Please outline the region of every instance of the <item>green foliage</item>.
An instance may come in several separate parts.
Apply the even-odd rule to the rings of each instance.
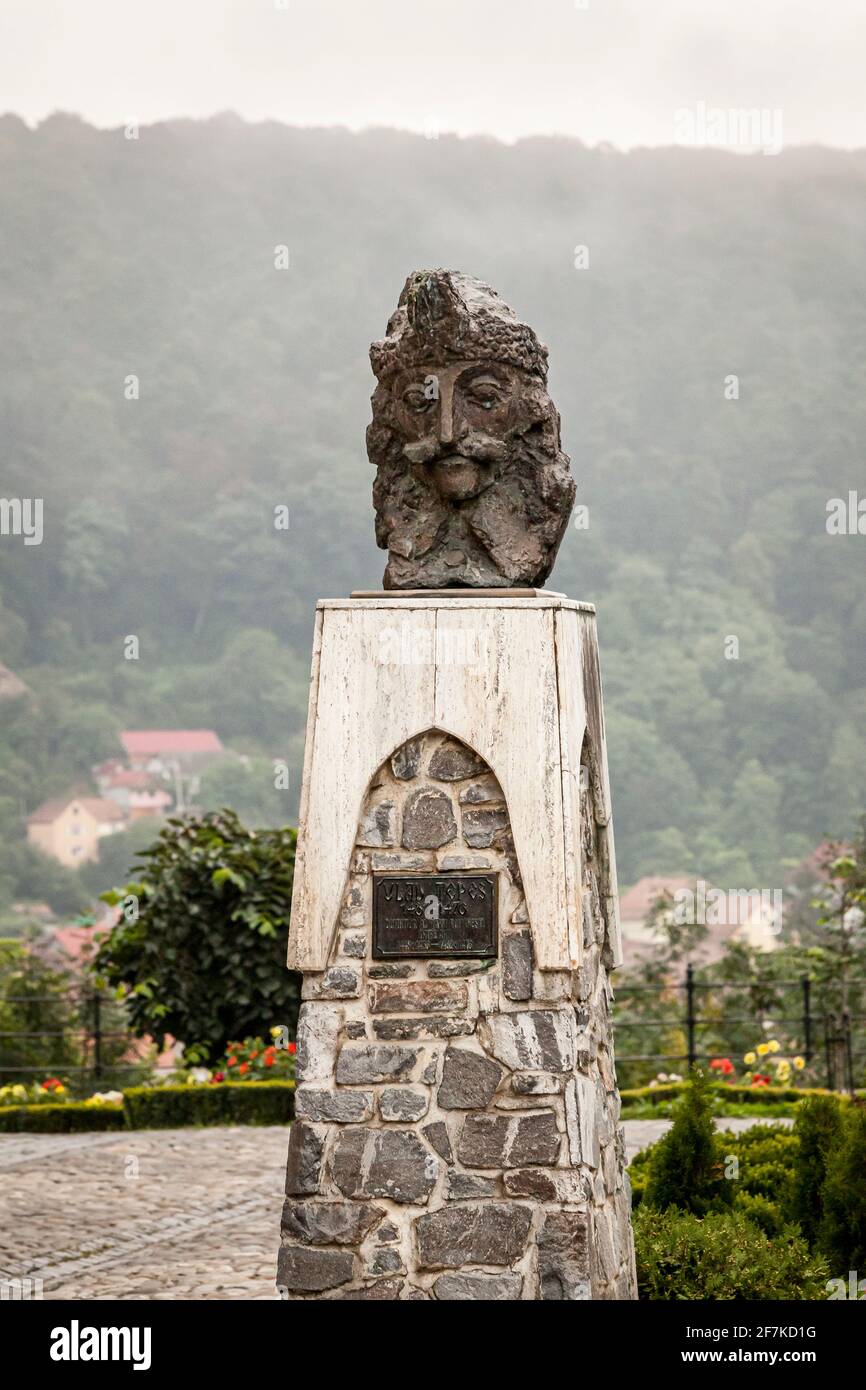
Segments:
[[[26,943],[13,942],[0,945],[0,1082],[31,1082],[35,1073],[17,1069],[41,1067],[45,1070],[36,1076],[37,1080],[76,1065],[82,1060],[78,1036],[81,1020],[77,997],[72,991],[73,982],[68,973],[53,966]]]
[[[0,1133],[25,1132],[63,1133],[111,1130],[124,1128],[126,1122],[123,1107],[85,1105],[79,1101],[65,1104],[44,1104],[0,1107]]]
[[[774,1237],[780,1234],[785,1224],[782,1208],[763,1194],[740,1191],[734,1197],[734,1210],[742,1213],[767,1236]]]
[[[826,1298],[827,1267],[820,1257],[811,1253],[805,1241],[790,1227],[771,1237],[742,1210],[708,1213],[704,1218],[673,1208],[661,1212],[644,1203],[633,1217],[639,1294],[642,1300],[802,1300]],[[762,1220],[769,1220],[769,1204],[762,1204]]]
[[[191,817],[170,820],[151,849],[141,854],[140,880],[103,896],[115,904],[134,894],[139,902],[138,918],[122,916],[96,952],[95,969],[108,983],[124,992],[133,1029],[162,1041],[168,1033],[185,1044],[198,1061],[218,1058],[231,1040],[260,1033],[273,1025],[287,1025],[293,1035],[299,997],[296,979],[285,968],[285,946],[291,897],[296,833],[290,829],[247,832],[234,813],[226,810],[197,820]]]
[[[794,1160],[792,1191],[789,1209],[791,1218],[796,1221],[811,1246],[816,1244],[823,1215],[823,1189],[829,1158],[839,1147],[843,1123],[843,1111],[837,1099],[831,1096],[815,1096],[806,1098],[798,1109],[794,1128],[797,1144]]]
[[[678,1105],[672,1127],[653,1149],[644,1203],[660,1210],[673,1206],[701,1215],[715,1205],[730,1199],[730,1186],[725,1180],[716,1141],[713,1123],[712,1088],[705,1072],[694,1067],[690,1084]]]
[[[844,1277],[850,1269],[862,1271],[866,1268],[866,1154],[866,1106],[859,1104],[850,1107],[845,1114],[842,1133],[830,1146],[827,1156],[827,1173],[822,1193],[824,1210],[819,1235],[819,1246],[829,1260],[834,1277]]]
[[[290,1081],[238,1083],[130,1088],[124,1091],[124,1105],[129,1127],[133,1129],[152,1128],[169,1128],[185,1125],[231,1125],[235,1124],[266,1125],[288,1124],[294,1115],[294,1083]]]

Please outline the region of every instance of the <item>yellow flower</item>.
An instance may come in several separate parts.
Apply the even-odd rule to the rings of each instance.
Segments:
[[[762,1043],[757,1046],[757,1052],[759,1056],[765,1056],[770,1050],[770,1045],[766,1043]]]
[[[749,1051],[744,1055],[743,1062],[748,1065],[753,1065],[757,1060],[755,1051]]]
[[[793,1062],[794,1067],[798,1070],[803,1070],[806,1065],[805,1059],[799,1055],[794,1057]]]
[[[767,1050],[771,1053],[777,1053],[780,1049],[780,1043],[776,1040],[772,1040],[767,1043]]]
[[[54,1088],[54,1095],[62,1095],[67,1093],[67,1088],[61,1084]]]
[[[273,1026],[269,1031],[271,1037],[276,1038],[281,1035],[282,1030],[280,1026]]]

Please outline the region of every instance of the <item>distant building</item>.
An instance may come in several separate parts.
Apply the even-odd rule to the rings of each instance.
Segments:
[[[126,813],[130,814],[132,798],[138,795],[154,793],[157,789],[159,779],[151,772],[127,769],[119,765],[103,765],[93,769],[93,774],[102,797],[115,801]],[[171,798],[163,791],[160,795],[165,797],[165,804],[171,805]]]
[[[644,876],[632,887],[620,895],[620,919],[622,936],[634,943],[652,943],[654,937],[649,921],[652,911],[659,899],[668,897],[673,901],[676,891],[694,889],[694,878],[687,876],[655,876]]]
[[[620,896],[620,915],[625,966],[634,966],[651,955],[661,941],[658,931],[650,922],[652,911],[660,899],[669,900],[671,912],[684,903],[691,909],[682,921],[695,921],[705,926],[705,935],[691,955],[695,964],[710,964],[720,959],[730,941],[737,941],[763,951],[775,950],[782,919],[781,906],[768,892],[730,890],[719,896],[717,907],[713,907],[713,895],[717,893],[710,884],[693,876],[646,876]]]
[[[27,818],[27,839],[31,844],[70,868],[98,859],[100,839],[125,828],[126,820],[123,810],[115,801],[105,798],[71,795],[66,797],[46,801]]]
[[[164,790],[130,792],[128,807],[131,821],[147,818],[156,818],[166,815],[172,805],[172,797]]]
[[[2,663],[0,663],[0,699],[14,699],[30,693],[30,689],[18,676]]]

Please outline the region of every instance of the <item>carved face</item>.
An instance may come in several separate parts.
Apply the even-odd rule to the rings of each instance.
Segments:
[[[495,480],[495,465],[504,461],[508,451],[507,437],[517,422],[521,385],[518,370],[502,363],[471,363],[417,370],[401,374],[393,386],[394,422],[405,441],[401,452],[410,465],[422,465],[443,501],[460,502],[475,498]]]

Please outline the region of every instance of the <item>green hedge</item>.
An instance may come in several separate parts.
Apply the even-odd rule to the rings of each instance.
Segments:
[[[835,1095],[839,1098],[848,1099],[826,1089],[816,1088],[778,1087],[770,1086],[758,1087],[730,1084],[713,1087],[713,1094],[717,1099],[742,1104],[766,1105],[775,1103],[788,1104],[799,1102],[807,1097]],[[684,1081],[650,1087],[626,1089],[620,1093],[624,1112],[631,1106],[641,1106],[647,1103],[654,1105],[677,1099],[688,1090],[688,1083]]]
[[[246,1082],[196,1086],[187,1085],[131,1088],[124,1091],[124,1108],[128,1127],[132,1129],[171,1128],[192,1125],[272,1125],[290,1123],[294,1113],[294,1081]]]
[[[0,1107],[0,1132],[35,1132],[60,1133],[111,1130],[124,1128],[126,1122],[123,1108],[119,1106],[95,1106],[71,1102],[62,1104],[44,1104]]]
[[[93,1106],[78,1102],[0,1107],[0,1132],[78,1132],[128,1128],[133,1129],[166,1128],[202,1125],[272,1125],[290,1123],[294,1113],[294,1081],[222,1083],[217,1085],[141,1087],[125,1089],[123,1107]]]

